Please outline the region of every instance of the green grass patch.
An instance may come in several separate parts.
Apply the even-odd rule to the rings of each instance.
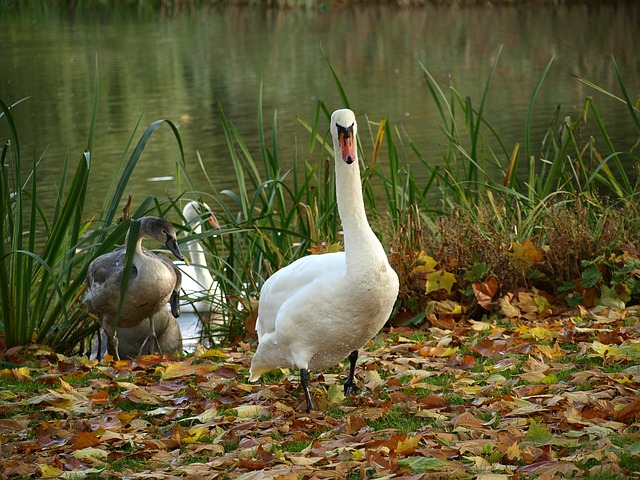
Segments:
[[[402,409],[394,407],[390,410],[388,414],[381,418],[367,421],[367,424],[375,431],[390,429],[394,429],[406,434],[413,432],[424,426],[429,424],[430,420],[416,417],[416,415],[408,414]]]

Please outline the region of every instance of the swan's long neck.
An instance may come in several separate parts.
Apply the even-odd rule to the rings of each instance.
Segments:
[[[192,265],[194,269],[196,280],[203,287],[207,288],[212,284],[213,279],[206,265],[206,258],[201,244],[196,240],[187,241],[187,248],[189,252]],[[197,235],[202,232],[199,220],[193,228],[193,233]]]
[[[359,166],[357,156],[351,164],[345,163],[340,154],[340,145],[334,141],[335,159],[336,191],[338,209],[344,232],[344,244],[348,271],[359,265],[370,262],[380,256],[386,258],[381,245],[368,223],[363,198]]]

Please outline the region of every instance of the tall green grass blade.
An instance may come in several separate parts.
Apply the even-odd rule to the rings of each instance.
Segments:
[[[638,112],[631,100],[622,77],[622,75],[616,62],[614,57],[612,57],[612,61],[618,82],[620,87],[623,94],[624,100],[636,127],[640,134],[640,119],[638,115]]]
[[[184,151],[181,138],[177,128],[175,124],[168,120],[157,120],[148,126],[142,135],[130,157],[120,178],[110,202],[105,213],[104,222],[108,225],[112,223],[131,176],[149,140],[157,128],[163,124],[167,124],[173,133],[180,152],[180,157],[184,159]]]
[[[533,113],[535,102],[545,79],[553,63],[555,57],[553,55],[545,67],[542,74],[535,87],[530,99],[525,119],[525,130],[524,135],[525,137],[524,144],[526,160],[528,162],[532,161],[531,132],[531,128]]]
[[[335,83],[344,108],[352,109],[347,95],[343,86],[336,72],[330,63],[325,54],[325,60],[330,71],[332,77]]]
[[[133,261],[136,251],[136,245],[139,239],[140,221],[133,219],[130,222],[127,236],[125,261],[120,286],[120,296],[112,331],[111,334],[113,339],[118,326],[122,310],[125,304],[127,288],[133,265]]]

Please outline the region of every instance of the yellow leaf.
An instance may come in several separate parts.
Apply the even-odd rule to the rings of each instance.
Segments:
[[[538,341],[543,340],[552,340],[556,335],[555,333],[547,329],[539,327],[533,327],[531,328],[525,325],[521,325],[515,329],[519,334],[520,337],[524,339],[534,339]]]
[[[521,317],[521,312],[519,308],[511,303],[511,295],[507,295],[499,299],[500,311],[505,317],[510,318]]]
[[[39,465],[39,467],[42,473],[42,477],[40,478],[46,479],[55,478],[60,476],[63,472],[64,471],[60,469],[46,464],[41,464],[43,465]]]
[[[512,245],[511,262],[514,267],[524,272],[528,272],[535,264],[541,262],[544,258],[544,254],[543,250],[534,245],[532,241],[528,238],[521,244],[518,242],[513,242]]]
[[[439,270],[428,274],[426,278],[426,294],[443,289],[447,291],[447,293],[451,293],[452,287],[456,283],[456,279],[455,275],[451,273],[444,270]]]
[[[196,364],[194,365],[182,362],[177,363],[172,363],[167,366],[162,373],[163,379],[170,379],[179,378],[179,377],[196,375],[205,376],[215,368],[213,366]]]
[[[82,449],[74,451],[72,455],[81,460],[86,459],[106,459],[108,456],[108,451],[104,449],[92,447],[87,447]]]
[[[286,413],[294,413],[295,411],[292,407],[283,403],[279,401],[276,401],[274,405],[276,409]]]
[[[18,368],[12,369],[13,374],[16,380],[30,380],[32,379],[30,375],[29,368],[27,367],[20,367]]]
[[[236,409],[238,418],[254,418],[267,413],[268,409],[264,407],[257,405],[241,405],[237,407],[234,408]]]
[[[508,448],[506,454],[507,454],[507,458],[513,461],[522,459],[522,453],[520,447],[518,443],[512,443]]]
[[[591,345],[592,350],[596,352],[595,356],[599,356],[604,359],[625,360],[630,360],[632,361],[640,359],[640,341],[622,345],[605,345],[595,340]]]
[[[226,354],[220,350],[216,349],[208,349],[200,355],[198,357],[205,358],[213,357],[218,358],[226,358]]]
[[[189,429],[181,440],[182,442],[187,443],[195,443],[199,441],[203,437],[207,437],[209,433],[209,428],[205,427],[196,427]]]
[[[189,421],[196,420],[202,423],[207,423],[211,421],[218,416],[217,408],[213,407],[206,410],[200,414],[196,416],[183,419],[182,421]]]
[[[422,436],[418,435],[413,437],[408,437],[405,439],[399,441],[396,449],[396,453],[400,455],[409,454],[413,453],[416,449],[422,439]]]
[[[434,270],[437,265],[437,261],[430,256],[426,256],[426,258],[424,258],[424,265],[430,269],[430,270]]]
[[[352,459],[355,461],[362,461],[366,458],[365,449],[356,449],[351,452]]]
[[[328,399],[331,404],[339,404],[343,402],[345,398],[344,393],[344,389],[342,385],[335,385],[330,386],[328,390],[327,395]]]
[[[545,356],[549,358],[556,358],[563,357],[564,353],[557,343],[553,343],[555,344],[552,346],[537,344],[535,345],[535,349]]]
[[[368,389],[374,390],[378,387],[383,386],[385,382],[381,377],[377,370],[368,370],[365,374],[365,383]]]
[[[471,325],[472,330],[479,331],[484,331],[489,330],[494,327],[490,324],[486,322],[478,321],[471,319],[469,321]]]
[[[66,393],[71,394],[75,393],[75,389],[67,382],[63,379],[60,379],[60,386],[58,390],[59,391]]]
[[[323,457],[308,457],[289,455],[288,458],[294,466],[307,466],[315,464],[324,459]]]

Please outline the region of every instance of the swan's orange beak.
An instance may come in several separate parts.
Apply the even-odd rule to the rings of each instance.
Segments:
[[[219,225],[212,214],[209,214],[208,221],[211,227],[215,228],[219,228]]]
[[[354,162],[356,158],[356,145],[354,137],[353,128],[353,124],[351,127],[345,128],[337,124],[339,142],[340,144],[342,157],[346,164],[350,164]]]

